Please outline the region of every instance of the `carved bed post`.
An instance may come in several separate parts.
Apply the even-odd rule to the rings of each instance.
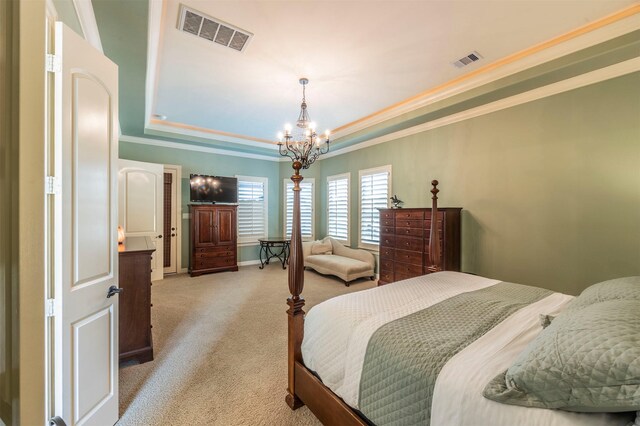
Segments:
[[[441,266],[440,237],[440,231],[438,223],[438,214],[437,203],[438,199],[437,195],[439,191],[437,188],[438,182],[436,179],[431,182],[433,188],[431,189],[432,197],[431,222],[429,244],[429,256],[430,264],[427,268],[429,272],[437,272],[442,270]]]
[[[289,307],[287,311],[288,317],[288,393],[285,399],[291,409],[297,409],[303,405],[302,401],[295,395],[295,361],[302,362],[301,347],[304,328],[304,299],[300,296],[304,286],[304,276],[302,242],[300,226],[300,183],[303,179],[299,172],[302,167],[301,161],[294,161],[292,166],[295,172],[291,179],[294,183],[292,229],[290,249],[290,261],[288,271],[288,285],[291,296],[286,300]]]

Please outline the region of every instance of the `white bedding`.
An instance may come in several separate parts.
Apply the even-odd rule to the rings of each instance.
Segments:
[[[385,286],[333,298],[312,308],[306,316],[302,352],[305,365],[322,379],[323,383],[352,407],[358,408],[360,378],[369,339],[377,329],[386,323],[426,308],[454,295],[491,286],[500,281],[454,272],[440,272],[419,277]],[[539,314],[556,314],[573,298],[559,293],[555,293],[516,312],[492,330],[457,354],[446,364],[437,378],[432,405],[431,425],[489,425],[493,426],[534,425],[556,426],[573,425],[626,425],[629,418],[622,416],[571,413],[562,411],[511,406],[488,400],[482,396],[482,390],[492,378],[509,367],[515,358],[540,331]]]

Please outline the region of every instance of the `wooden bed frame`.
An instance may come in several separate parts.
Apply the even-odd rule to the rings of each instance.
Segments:
[[[291,296],[287,300],[288,308],[287,312],[288,322],[288,392],[285,399],[289,407],[294,410],[304,405],[308,407],[323,424],[347,426],[354,425],[366,425],[371,424],[362,415],[348,405],[320,381],[318,377],[303,365],[301,350],[304,328],[304,300],[301,296],[304,285],[304,271],[301,234],[300,227],[300,183],[303,179],[299,172],[303,165],[298,160],[293,163],[294,174],[291,178],[294,184],[294,196],[292,232],[290,251],[290,260],[288,272],[288,283]],[[432,198],[431,225],[429,243],[429,272],[435,272],[440,271],[441,257],[439,241],[440,237],[439,227],[432,224],[437,224],[438,212],[437,208],[438,180],[432,180]]]

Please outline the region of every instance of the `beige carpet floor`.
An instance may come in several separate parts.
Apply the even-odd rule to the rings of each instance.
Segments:
[[[152,312],[154,361],[139,365],[130,363],[120,369],[120,425],[318,425],[318,421],[305,406],[293,412],[285,405],[286,383],[286,324],[287,272],[273,264],[260,271],[257,266],[242,267],[239,272],[225,272],[193,278],[183,274],[167,278],[154,284],[152,288]],[[312,271],[306,271],[303,296],[307,304],[305,309],[337,295],[373,287],[375,283],[366,279],[354,282],[348,289],[336,278],[322,276]]]

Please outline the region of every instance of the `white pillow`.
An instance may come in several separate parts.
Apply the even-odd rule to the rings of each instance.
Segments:
[[[332,253],[332,246],[330,241],[326,241],[326,243],[323,239],[323,241],[314,241],[311,246],[311,254],[314,255],[331,255]]]

